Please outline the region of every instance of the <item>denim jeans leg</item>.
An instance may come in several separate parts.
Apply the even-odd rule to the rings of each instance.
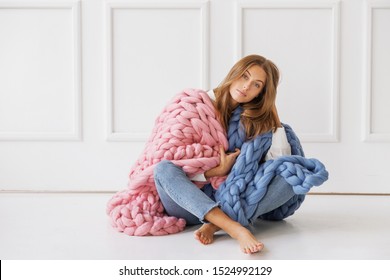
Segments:
[[[204,216],[212,209],[219,205],[209,197],[190,180],[182,169],[171,162],[166,160],[164,160],[156,165],[154,171],[154,176],[156,187],[163,205],[166,211],[169,215],[185,219],[188,224],[198,224],[204,221]]]
[[[283,177],[276,175],[271,181],[268,187],[267,192],[259,204],[258,207],[253,215],[250,219],[250,222],[253,224],[260,215],[264,214],[273,210],[279,207],[285,203],[295,195],[291,186],[287,183]]]

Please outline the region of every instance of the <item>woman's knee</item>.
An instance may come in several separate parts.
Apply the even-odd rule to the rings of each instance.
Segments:
[[[180,168],[170,161],[168,160],[163,160],[156,164],[156,165],[154,169],[154,177],[157,178],[155,177],[162,178],[160,177],[168,178],[172,176],[176,176],[179,175],[178,172],[181,171]]]
[[[276,175],[271,181],[269,186],[268,189],[269,190],[272,188],[285,192],[286,190],[292,194],[293,196],[294,194],[293,190],[291,186],[282,176],[278,175]]]
[[[156,165],[154,169],[154,175],[159,174],[166,171],[166,170],[170,168],[171,165],[174,165],[168,160],[163,160],[156,164]]]

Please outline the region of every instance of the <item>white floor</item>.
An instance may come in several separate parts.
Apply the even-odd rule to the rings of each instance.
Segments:
[[[112,195],[108,194],[22,194],[0,193],[0,259],[62,259],[121,260],[136,259],[140,260],[153,259],[188,259],[283,260],[341,260],[345,259],[356,260],[369,260],[390,259],[390,196],[350,196],[308,195],[301,207],[294,215],[281,222],[272,222],[260,221],[252,231],[266,245],[262,252],[250,256],[241,253],[236,242],[223,233],[219,234],[213,244],[206,246],[199,244],[193,237],[193,231],[198,227],[191,227],[180,233],[161,237],[131,237],[115,231],[109,224],[105,211],[106,203]]]

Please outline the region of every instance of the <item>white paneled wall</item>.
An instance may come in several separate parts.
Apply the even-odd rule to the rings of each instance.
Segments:
[[[300,132],[301,140],[317,142],[338,141],[338,81],[339,73],[338,69],[339,35],[339,6],[337,2],[319,3],[308,1],[296,4],[288,2],[260,2],[239,2],[237,27],[238,31],[238,57],[253,53],[260,53],[276,61],[282,72],[282,82],[279,89],[282,96],[278,101],[278,107],[284,119],[288,119],[290,123]]]
[[[131,0],[37,1],[32,0],[5,2],[0,0],[0,190],[97,191],[120,190],[126,187],[128,172],[139,155],[152,128],[154,120],[168,101],[180,90],[187,87],[208,89],[217,86],[237,59],[247,54],[256,53],[266,56],[279,66],[282,76],[277,102],[282,121],[291,125],[301,139],[307,156],[322,159],[330,173],[330,180],[315,192],[364,193],[390,193],[388,165],[390,154],[390,87],[388,81],[390,74],[390,0],[315,0],[311,1],[277,0],[231,0],[135,1]]]
[[[382,2],[369,2],[366,7],[366,21],[367,35],[366,40],[367,54],[367,62],[365,76],[367,82],[365,90],[366,91],[365,108],[366,108],[365,121],[366,125],[365,132],[365,140],[372,141],[390,141],[390,127],[389,123],[390,117],[390,112],[389,108],[390,102],[389,68],[390,62],[390,32],[388,28],[390,25],[390,3]]]
[[[197,88],[208,88],[208,60],[209,38],[208,30],[209,26],[209,6],[207,2],[177,3],[161,3],[155,4],[144,2],[130,2],[112,3],[108,2],[106,8],[106,14],[108,53],[108,71],[109,131],[108,140],[138,141],[146,141],[155,119],[165,103],[172,98],[172,94],[186,87]],[[132,122],[128,120],[139,120],[141,116],[143,121]],[[144,114],[146,108],[150,113]]]
[[[80,11],[78,2],[61,4],[47,2],[46,4],[32,2],[23,4],[15,3],[6,5],[0,3],[0,32],[1,44],[0,59],[1,63],[0,72],[1,81],[0,110],[0,139],[9,140],[75,140],[80,139],[81,127],[80,108]]]

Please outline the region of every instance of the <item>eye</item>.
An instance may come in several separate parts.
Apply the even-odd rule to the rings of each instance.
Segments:
[[[259,89],[261,87],[260,84],[256,83],[255,86],[255,87]]]
[[[248,78],[247,74],[244,73],[242,76],[246,81],[249,77]]]

